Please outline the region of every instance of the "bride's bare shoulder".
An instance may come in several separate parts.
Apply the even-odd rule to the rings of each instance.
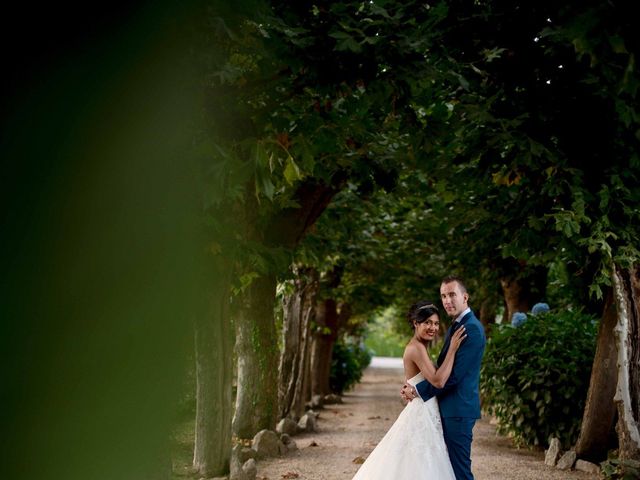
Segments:
[[[416,351],[417,347],[416,343],[414,339],[411,339],[406,345],[404,350],[403,357],[404,358],[410,357],[414,355]]]

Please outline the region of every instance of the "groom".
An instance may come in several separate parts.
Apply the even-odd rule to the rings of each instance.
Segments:
[[[460,326],[465,325],[467,337],[457,352],[452,372],[444,387],[440,389],[434,387],[425,380],[417,384],[415,389],[406,383],[401,390],[401,396],[406,400],[411,400],[419,395],[424,402],[435,396],[438,398],[442,420],[444,437],[453,469],[457,480],[469,480],[474,478],[471,469],[471,452],[472,432],[475,422],[480,416],[479,383],[480,367],[486,341],[482,325],[468,306],[469,295],[463,282],[458,277],[450,276],[443,279],[440,289],[441,298],[444,308],[453,321],[447,333],[443,348],[438,359],[438,366],[444,360],[449,346],[451,334]]]

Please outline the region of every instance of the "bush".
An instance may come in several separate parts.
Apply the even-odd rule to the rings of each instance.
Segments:
[[[341,394],[354,385],[361,379],[364,370],[369,364],[371,360],[371,353],[362,343],[350,340],[339,339],[334,345],[333,349],[330,376],[330,387],[334,393]]]
[[[630,459],[625,461],[617,459],[610,459],[601,463],[602,478],[609,480],[636,480],[640,478],[640,462],[635,460]]]
[[[578,435],[588,388],[595,349],[597,322],[595,318],[582,312],[563,311],[540,314],[535,316],[529,315],[527,321],[515,329],[510,325],[495,325],[487,345],[481,373],[481,392],[484,408],[498,419],[498,432],[512,437],[518,445],[537,445],[547,448],[550,437],[557,437],[565,448],[575,443]]]

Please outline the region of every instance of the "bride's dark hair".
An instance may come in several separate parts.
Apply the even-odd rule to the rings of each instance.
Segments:
[[[414,322],[418,323],[422,323],[430,317],[435,314],[439,314],[439,310],[433,302],[423,300],[415,303],[411,305],[407,314],[407,319],[412,329],[415,329]]]

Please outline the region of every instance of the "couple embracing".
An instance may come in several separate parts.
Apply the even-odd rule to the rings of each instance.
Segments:
[[[402,398],[409,402],[389,430],[357,472],[353,480],[473,480],[471,469],[471,447],[473,426],[480,415],[479,384],[480,367],[486,341],[482,325],[468,306],[469,295],[463,282],[457,277],[451,276],[443,279],[440,289],[442,305],[452,321],[436,366],[429,358],[427,349],[439,330],[439,311],[435,304],[422,301],[411,306],[407,317],[415,333],[405,348],[403,359],[406,382],[401,391]]]

